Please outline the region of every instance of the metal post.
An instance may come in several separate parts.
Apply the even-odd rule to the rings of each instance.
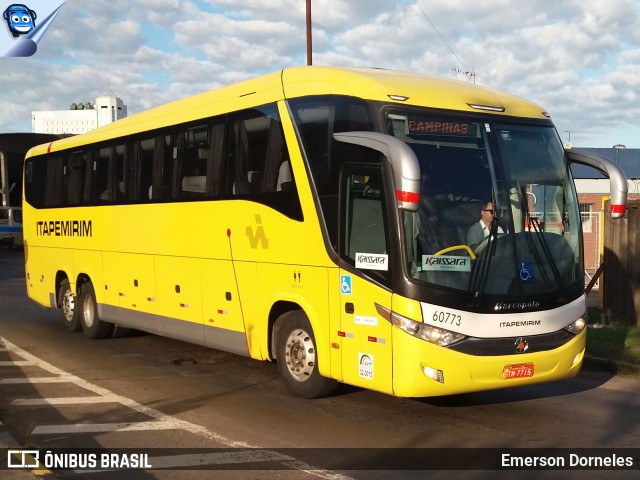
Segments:
[[[307,43],[307,65],[312,65],[312,42],[311,19],[311,0],[306,0],[306,21]]]
[[[8,180],[9,182],[8,173],[8,160],[5,156],[3,151],[0,151],[0,193],[1,199],[0,206],[7,206],[9,203],[8,195],[9,197],[9,191]]]

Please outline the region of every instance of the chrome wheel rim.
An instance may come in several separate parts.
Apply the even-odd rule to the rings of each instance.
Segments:
[[[316,354],[314,344],[310,335],[302,329],[298,328],[290,333],[286,341],[285,359],[287,367],[292,377],[299,381],[306,381],[311,375],[315,367],[316,359]]]
[[[91,328],[94,323],[95,319],[95,315],[94,302],[92,296],[87,294],[84,300],[83,305],[83,317],[86,327]]]
[[[70,289],[68,289],[63,293],[62,308],[64,317],[66,321],[70,322],[73,320],[75,309],[75,298],[72,293]]]

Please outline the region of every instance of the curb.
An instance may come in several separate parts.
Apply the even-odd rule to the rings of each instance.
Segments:
[[[585,355],[585,359],[598,364],[604,366],[615,369],[618,373],[621,367],[640,373],[640,365],[631,364],[631,363],[617,361],[602,357],[593,356]]]

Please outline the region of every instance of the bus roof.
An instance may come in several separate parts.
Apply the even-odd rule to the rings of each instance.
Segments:
[[[549,119],[547,115],[541,107],[535,103],[513,95],[466,82],[428,75],[381,69],[369,68],[294,67],[283,71],[283,79],[285,93],[288,98],[325,93],[329,92],[392,103],[417,105],[446,110],[479,112],[472,105],[496,108],[486,111],[524,118]]]
[[[27,157],[118,137],[137,132],[141,132],[243,109],[276,101],[286,98],[330,94],[351,96],[403,105],[417,105],[445,110],[475,112],[482,111],[522,118],[549,119],[546,113],[538,104],[516,96],[461,81],[427,75],[372,68],[352,68],[306,66],[287,68],[280,71],[178,100],[122,119],[90,132],[33,148],[28,152]]]

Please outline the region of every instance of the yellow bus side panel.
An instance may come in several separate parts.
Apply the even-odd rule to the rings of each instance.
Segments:
[[[221,328],[244,333],[244,325],[241,306],[232,262],[228,260],[213,260],[203,259],[201,263],[202,307],[205,326]]]
[[[341,350],[342,354],[342,372],[344,381],[351,384],[387,393],[392,393],[392,352],[393,348],[390,322],[379,316],[376,309],[376,303],[390,311],[392,296],[391,292],[376,285],[368,280],[341,270],[341,278],[348,277],[351,293],[346,293],[346,287],[341,289],[340,282],[333,287],[341,292],[341,330],[340,334],[343,338]],[[348,304],[353,305],[353,313],[347,313]]]
[[[44,306],[51,306],[50,301],[49,288],[45,280],[51,276],[48,269],[49,265],[45,260],[48,254],[48,249],[30,246],[25,248],[26,272],[26,281],[28,297]]]
[[[156,256],[158,311],[160,315],[195,323],[202,324],[202,308],[201,267],[202,260],[193,258]]]
[[[296,304],[305,312],[311,324],[315,336],[320,373],[324,376],[331,377],[331,357],[329,337],[330,312],[328,302],[328,269],[324,267],[315,267],[304,265],[278,264],[274,263],[257,265],[256,289],[262,292],[256,305],[258,309],[252,314],[245,310],[247,321],[247,329],[251,336],[250,345],[260,344],[264,358],[268,358],[267,342],[268,336],[267,322],[270,309],[277,301],[284,301]],[[250,306],[255,302],[250,301]]]
[[[152,255],[111,252],[104,252],[103,256],[105,275],[105,281],[108,303],[136,311],[155,314],[157,310],[155,301],[156,295],[154,272],[154,259]],[[100,289],[100,285],[95,283],[98,279],[92,278],[96,291]],[[98,302],[101,303],[100,298],[96,292]]]
[[[73,287],[75,282],[77,291],[77,282],[78,276],[83,275],[90,279],[93,283],[98,301],[104,297],[105,287],[103,269],[103,259],[102,252],[98,251],[82,249],[73,251],[73,270],[65,272],[69,275],[69,279]]]

